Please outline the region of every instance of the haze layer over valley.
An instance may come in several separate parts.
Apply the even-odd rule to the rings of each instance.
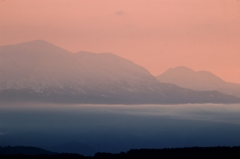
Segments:
[[[0,46],[0,101],[7,102],[27,101],[63,103],[80,103],[129,104],[137,104],[176,103],[239,103],[240,99],[230,95],[225,95],[216,91],[194,91],[190,89],[182,88],[172,84],[161,83],[144,68],[135,64],[128,60],[122,58],[110,53],[102,53],[98,54],[82,51],[77,53],[73,53],[47,42],[39,40],[14,45]]]

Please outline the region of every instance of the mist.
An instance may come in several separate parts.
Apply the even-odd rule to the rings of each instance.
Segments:
[[[240,109],[239,104],[223,105],[225,104],[197,104],[163,105],[83,105],[49,104],[24,103],[20,104],[1,104],[0,110],[0,146],[15,146],[19,145],[32,146],[36,146],[59,152],[73,152],[88,155],[92,155],[98,151],[111,152],[117,152],[126,151],[133,148],[157,148],[178,147],[207,146],[234,146],[240,144]]]

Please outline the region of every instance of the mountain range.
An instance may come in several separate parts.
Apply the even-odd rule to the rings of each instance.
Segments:
[[[237,97],[240,98],[240,84],[226,82],[212,73],[207,71],[195,71],[187,67],[183,66],[178,66],[180,67],[171,68],[166,71],[162,74],[156,77],[159,81],[165,83],[169,83],[177,85],[180,87],[187,88],[199,91],[208,91],[215,90],[225,94],[232,95]]]
[[[174,84],[168,84],[172,82],[162,83],[159,76],[157,78],[150,74],[148,70],[130,61],[110,53],[99,53],[99,54],[82,51],[75,53],[66,50],[45,41],[39,40],[12,45],[0,46],[0,102],[27,102],[31,101],[38,102],[69,103],[91,103],[114,104],[142,104],[179,103],[240,103],[240,99],[232,95],[226,95],[215,90],[204,90],[198,91],[187,88],[182,88]]]

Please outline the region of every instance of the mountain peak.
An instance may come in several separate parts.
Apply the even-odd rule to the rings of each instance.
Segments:
[[[174,67],[173,69],[182,70],[188,70],[191,71],[189,70],[193,71],[194,70],[190,68],[185,66],[176,66],[178,67]]]
[[[177,73],[177,72],[182,74],[182,73],[186,74],[184,73],[192,73],[196,72],[192,69],[185,66],[176,66],[178,67],[170,68],[165,72],[163,73]]]
[[[184,66],[178,66],[180,67],[171,68],[162,74],[156,77],[161,82],[174,84],[184,88],[187,88],[195,90],[202,91],[217,90],[217,91],[231,95],[236,95],[234,96],[240,97],[240,85],[227,83],[217,76],[212,73],[208,71],[195,71],[191,69]]]
[[[26,48],[26,47],[29,48],[37,50],[37,49],[41,49],[41,50],[45,48],[46,49],[55,49],[59,48],[57,49],[61,48],[47,41],[39,39],[31,41],[18,44],[15,46],[20,46]]]
[[[39,56],[43,56],[43,55],[47,57],[53,55],[51,54],[56,54],[58,55],[63,54],[61,55],[72,53],[68,51],[49,42],[42,40],[32,40],[34,41],[25,42],[17,44],[7,45],[4,46],[0,46],[0,50],[1,56],[10,57],[22,56],[33,56],[33,55],[37,57]],[[2,58],[4,57],[0,57]]]
[[[7,47],[12,46],[10,47],[15,46],[20,46],[29,45],[27,46],[32,45],[39,46],[48,45],[49,46],[50,45],[55,46],[53,44],[44,40],[38,39],[34,40],[25,42],[18,43],[16,44],[12,44],[0,46],[1,47]]]
[[[31,41],[28,42],[25,42],[25,44],[29,44],[42,45],[53,45],[53,44],[47,41],[39,39]],[[24,44],[24,43],[23,42],[23,44]]]
[[[180,83],[183,82],[187,84],[197,82],[197,83],[206,82],[216,83],[217,82],[219,83],[224,82],[222,79],[212,73],[208,71],[194,71],[193,69],[183,66],[177,66],[179,67],[171,68],[169,69],[162,74],[158,76],[157,75],[158,80],[162,82],[173,83],[183,87]]]
[[[35,39],[37,40],[28,41],[30,42],[24,42],[27,43],[46,43],[50,44],[50,42],[40,39]]]

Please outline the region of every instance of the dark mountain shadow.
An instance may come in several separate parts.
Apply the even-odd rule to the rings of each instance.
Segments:
[[[54,152],[61,153],[74,153],[83,154],[88,156],[93,155],[97,152],[95,149],[90,146],[89,145],[78,142],[68,142],[54,146],[48,147],[47,149]]]
[[[30,155],[50,155],[54,154],[53,152],[39,148],[35,147],[25,146],[17,146],[13,147],[7,146],[9,147],[0,147],[0,154],[3,155],[11,155],[15,154]]]

